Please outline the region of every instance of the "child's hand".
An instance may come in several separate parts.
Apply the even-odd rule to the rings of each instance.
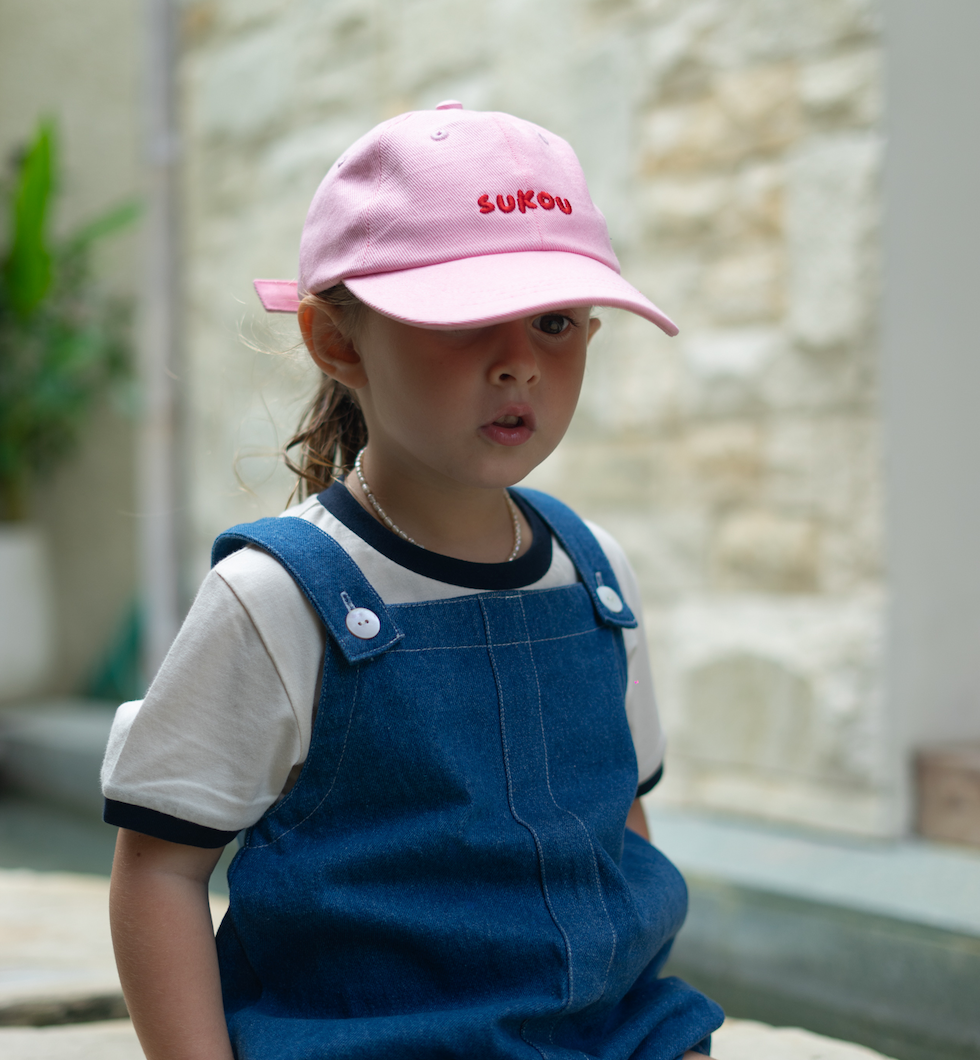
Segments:
[[[233,1060],[223,1009],[216,952],[206,886],[222,849],[204,849],[171,843],[120,828],[118,835],[110,891],[110,922],[119,975],[132,1020],[147,1060]]]

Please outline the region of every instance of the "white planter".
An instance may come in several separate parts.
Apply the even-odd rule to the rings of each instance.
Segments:
[[[48,678],[53,660],[53,610],[50,573],[43,538],[38,527],[29,524],[0,522],[0,701],[30,696],[40,691]]]

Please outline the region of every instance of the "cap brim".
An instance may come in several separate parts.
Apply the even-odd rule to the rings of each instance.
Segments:
[[[525,251],[468,258],[405,270],[353,277],[344,281],[354,295],[382,314],[418,326],[435,329],[470,327],[502,321],[552,309],[586,306],[610,306],[629,310],[659,326],[667,335],[676,335],[679,329],[668,316],[606,264],[584,255],[562,251]]]

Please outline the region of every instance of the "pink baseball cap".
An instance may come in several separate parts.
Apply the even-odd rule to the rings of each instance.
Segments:
[[[622,278],[603,215],[592,202],[579,161],[567,141],[530,122],[503,113],[467,111],[456,101],[445,101],[432,110],[408,112],[382,123],[358,140],[329,170],[312,200],[301,237],[299,281],[255,279],[257,294],[268,311],[296,312],[302,294],[322,292],[343,281],[358,298],[384,315],[426,328],[457,328],[492,323],[561,307],[601,305],[625,308],[655,323],[670,336],[679,330],[667,315]]]

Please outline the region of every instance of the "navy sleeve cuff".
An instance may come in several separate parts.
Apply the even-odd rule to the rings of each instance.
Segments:
[[[658,784],[662,777],[663,773],[663,767],[662,763],[655,773],[645,781],[641,782],[637,789],[637,797],[643,796],[653,789]]]
[[[238,831],[222,831],[190,822],[150,809],[105,798],[103,816],[105,823],[178,844],[210,849],[226,846],[236,837]]]

